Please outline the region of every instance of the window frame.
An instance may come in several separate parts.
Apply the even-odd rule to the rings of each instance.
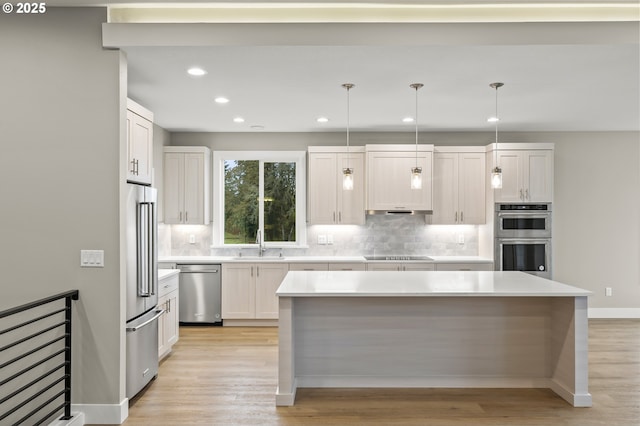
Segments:
[[[296,201],[295,205],[296,213],[296,241],[290,242],[273,242],[265,241],[263,245],[268,248],[300,248],[307,247],[306,230],[306,151],[214,151],[213,156],[213,243],[212,248],[257,248],[258,244],[224,244],[224,208],[225,204],[224,193],[224,162],[228,160],[243,161],[259,161],[260,176],[259,180],[259,228],[264,230],[264,162],[284,162],[296,164]]]

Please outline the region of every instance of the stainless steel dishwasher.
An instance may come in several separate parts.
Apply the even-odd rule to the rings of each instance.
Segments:
[[[181,270],[179,281],[179,322],[187,324],[209,324],[222,325],[221,310],[221,265],[217,264],[178,264],[177,267]]]

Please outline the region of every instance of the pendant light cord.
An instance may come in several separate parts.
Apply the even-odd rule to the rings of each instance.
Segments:
[[[415,90],[415,165],[417,169],[418,163],[418,91],[419,87],[420,86],[416,85]]]
[[[349,141],[350,135],[350,89],[356,86],[351,83],[346,83],[341,85],[347,90],[347,126],[346,131],[347,153],[347,169],[350,169],[350,139]]]
[[[497,161],[498,139],[498,123],[499,119],[498,114],[498,86],[496,86],[495,89],[495,147],[494,151],[495,161],[495,166],[493,167],[498,167]]]

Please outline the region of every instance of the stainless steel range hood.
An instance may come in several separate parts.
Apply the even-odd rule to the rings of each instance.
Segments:
[[[368,215],[432,215],[434,211],[430,210],[367,210],[366,213]]]

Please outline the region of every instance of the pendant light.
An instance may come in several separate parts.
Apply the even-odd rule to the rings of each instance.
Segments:
[[[422,189],[422,168],[418,166],[418,90],[424,86],[420,83],[414,83],[409,86],[414,89],[415,89],[416,93],[415,98],[415,167],[411,167],[411,189]]]
[[[495,115],[494,119],[495,125],[495,135],[494,158],[494,167],[491,172],[491,188],[498,189],[502,188],[502,171],[498,164],[498,123],[499,119],[498,112],[498,89],[505,84],[500,82],[490,83],[490,87],[495,89]]]
[[[342,169],[343,177],[343,190],[353,190],[354,186],[353,175],[353,169],[348,166],[350,166],[349,145],[349,135],[350,115],[349,90],[356,86],[350,83],[346,83],[341,86],[347,90],[347,125],[346,132],[347,154],[347,167]]]

